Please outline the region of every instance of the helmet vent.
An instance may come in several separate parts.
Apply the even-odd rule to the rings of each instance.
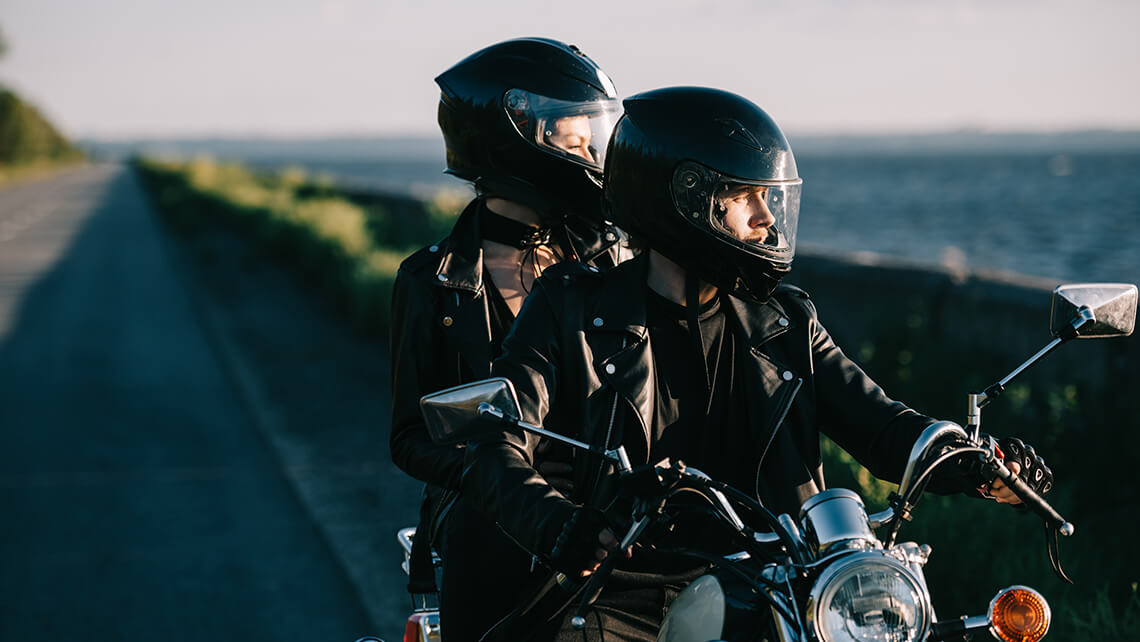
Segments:
[[[726,137],[762,153],[767,151],[758,138],[737,120],[728,118],[719,118],[715,120],[722,125],[724,134]]]

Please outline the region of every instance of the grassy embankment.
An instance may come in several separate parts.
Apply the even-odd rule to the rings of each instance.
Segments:
[[[219,225],[262,247],[314,284],[344,310],[348,321],[363,332],[376,337],[387,337],[391,287],[400,261],[415,249],[444,237],[457,210],[446,203],[428,203],[397,197],[369,194],[348,194],[319,181],[308,180],[299,169],[273,174],[257,174],[241,166],[208,161],[176,162],[143,160],[136,163],[158,210],[176,230],[193,234]]]
[[[83,154],[77,149],[42,116],[36,108],[28,104],[7,88],[0,86],[0,187],[16,180],[35,177],[84,160]]]
[[[1063,544],[1063,561],[1079,584],[1071,588],[1053,577],[1048,567],[1040,527],[1035,518],[992,503],[958,497],[926,497],[901,537],[934,546],[927,574],[941,618],[982,613],[995,590],[1013,584],[1026,584],[1042,590],[1054,608],[1055,625],[1050,639],[1118,641],[1133,640],[1140,627],[1140,602],[1136,590],[1139,557],[1132,540],[1140,535],[1135,516],[1134,472],[1111,452],[1140,453],[1140,427],[1129,390],[1092,390],[1067,382],[1056,383],[1031,380],[1011,387],[1003,404],[996,404],[987,421],[996,426],[1017,426],[1013,432],[1038,445],[1057,474],[1058,487],[1050,499],[1080,526],[1080,534]],[[138,165],[157,206],[175,228],[191,233],[220,225],[268,249],[340,302],[350,323],[376,336],[386,336],[391,283],[400,259],[413,250],[444,236],[458,207],[372,195],[346,194],[292,172],[272,176],[256,175],[240,167],[201,162],[169,163],[150,161]],[[920,317],[907,317],[867,338],[856,354],[869,372],[896,396],[936,416],[957,417],[962,409],[945,398],[951,376],[978,370],[977,356],[959,346],[942,345]],[[874,511],[883,506],[892,486],[877,481],[849,457],[829,444],[825,455],[830,485],[857,488]],[[1001,372],[1008,359],[999,355],[980,372]],[[967,381],[978,390],[991,381]]]

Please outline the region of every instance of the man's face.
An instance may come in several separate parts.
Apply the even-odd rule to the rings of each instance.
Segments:
[[[557,147],[591,162],[597,162],[595,156],[590,146],[593,136],[588,115],[563,117],[547,124],[546,142],[551,145]]]
[[[768,187],[749,185],[728,188],[719,193],[716,200],[721,211],[719,215],[725,228],[740,241],[756,244],[769,243],[775,236],[774,224],[775,220],[766,203]]]

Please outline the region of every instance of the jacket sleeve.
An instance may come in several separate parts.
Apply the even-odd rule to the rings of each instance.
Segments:
[[[814,305],[805,297],[802,301],[808,318],[819,421],[822,431],[879,478],[896,483],[900,483],[911,448],[918,437],[934,420],[888,397],[879,385],[875,382],[837,346],[819,320]]]
[[[533,554],[545,555],[564,524],[577,507],[551,486],[534,467],[534,452],[540,438],[528,433],[500,432],[468,445],[461,487],[464,496],[504,529],[516,542]],[[553,307],[541,278],[526,300],[511,332],[504,341],[502,355],[492,364],[492,376],[504,376],[516,386],[523,420],[541,426],[548,414],[557,389],[560,317]]]
[[[392,396],[392,417],[390,429],[390,450],[393,461],[399,468],[415,478],[446,489],[458,489],[464,454],[462,445],[441,446],[431,441],[418,406],[422,395],[448,387],[446,375],[448,366],[442,334],[439,330],[434,297],[429,285],[416,281],[414,273],[401,269],[397,275],[393,290],[390,343]]]

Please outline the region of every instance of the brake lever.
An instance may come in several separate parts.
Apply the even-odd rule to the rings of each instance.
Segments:
[[[1071,585],[1075,582],[1068,577],[1061,565],[1059,550],[1059,532],[1057,528],[1052,528],[1046,523],[1044,529],[1048,556],[1053,570],[1056,576],[1063,581]]]
[[[1047,554],[1053,571],[1058,578],[1070,584],[1074,583],[1067,575],[1061,566],[1059,552],[1059,535],[1070,536],[1075,532],[1075,527],[1061,516],[1055,509],[1016,474],[1009,470],[1001,460],[994,457],[983,461],[983,466],[995,478],[1001,478],[1014,494],[1018,496],[1028,508],[1044,519]]]
[[[643,513],[640,518],[635,521],[622,539],[617,549],[607,554],[598,569],[593,573],[583,589],[583,597],[575,614],[571,621],[571,625],[574,630],[581,631],[585,629],[586,621],[585,616],[591,606],[599,596],[617,560],[625,550],[632,546],[643,533],[654,517],[659,514],[664,505],[664,500],[655,505],[655,510],[638,511]]]

